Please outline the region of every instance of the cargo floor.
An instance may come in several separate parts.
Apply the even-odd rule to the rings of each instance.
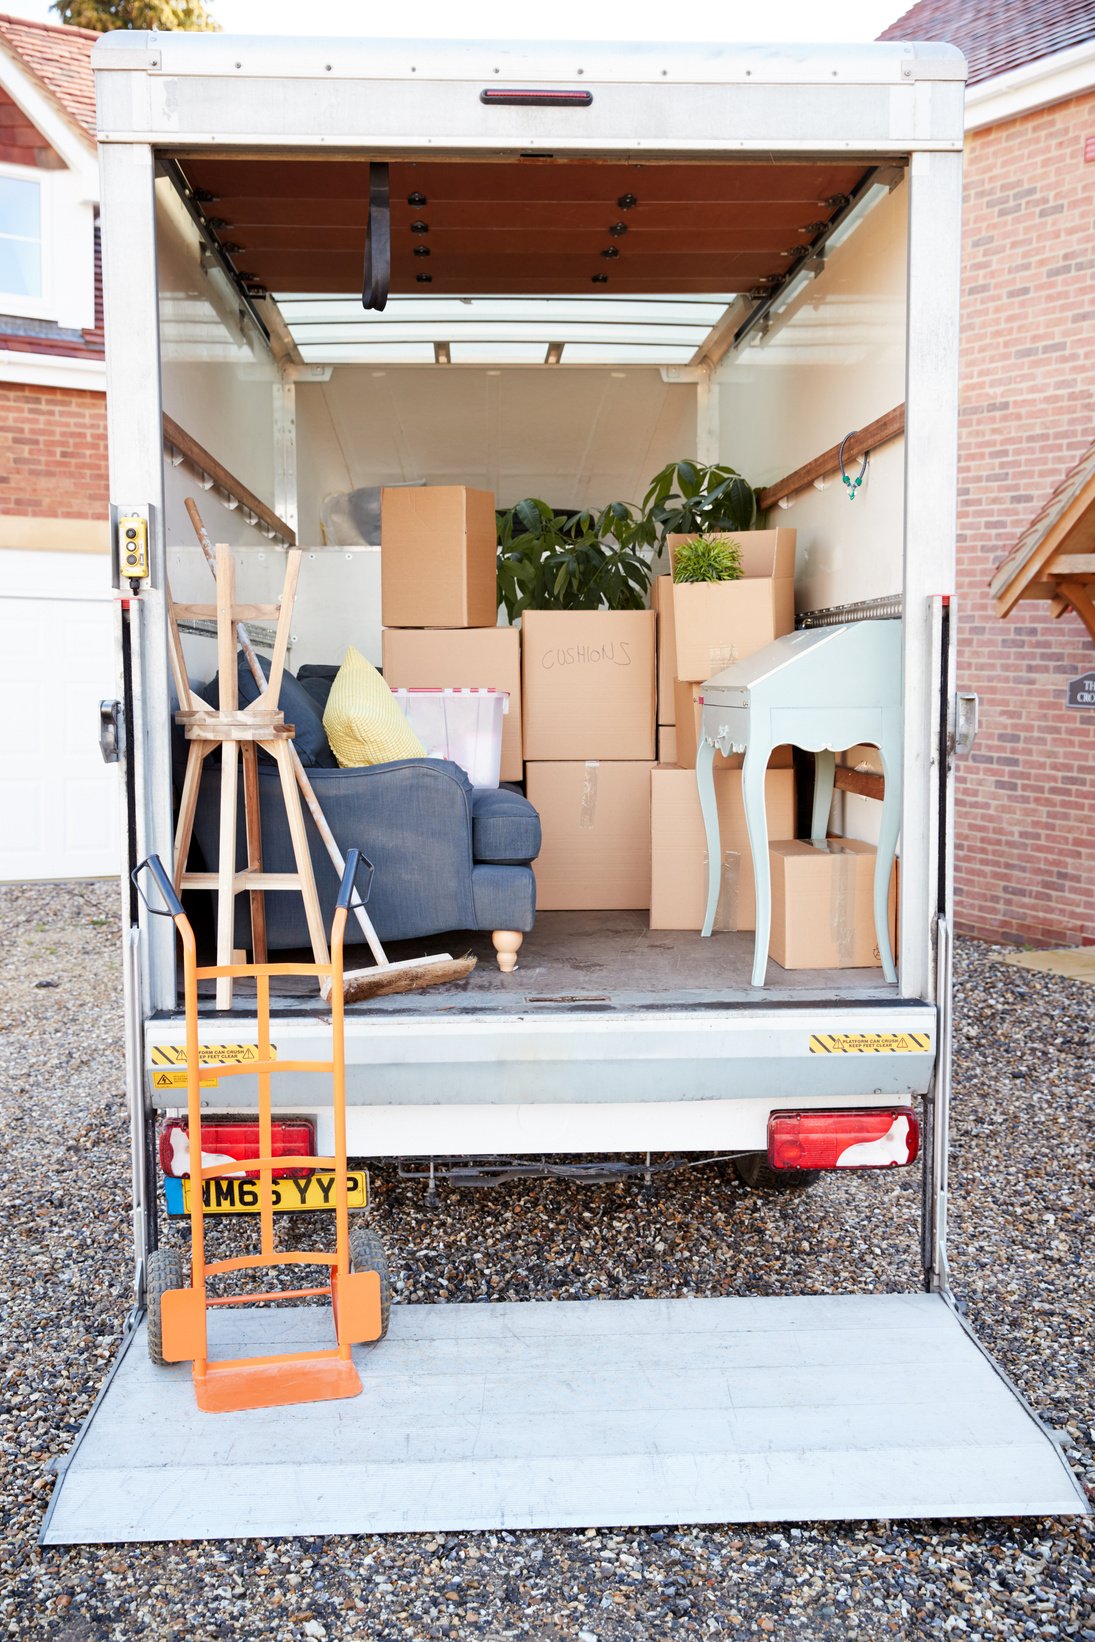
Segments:
[[[354,1007],[354,1013],[516,1013],[527,1004],[653,1006],[660,1004],[769,1002],[776,998],[803,1003],[841,999],[892,1000],[896,990],[883,982],[881,969],[784,970],[770,959],[765,989],[752,988],[753,932],[720,933],[704,940],[696,932],[650,930],[646,911],[542,912],[522,944],[517,971],[507,976],[498,970],[489,932],[455,932],[421,941],[389,943],[387,950],[391,960],[436,952],[473,953],[480,961],[468,980],[454,986],[387,998]],[[283,996],[282,1007],[311,1007],[316,997],[313,982],[286,980],[274,984]],[[347,949],[346,969],[365,967],[371,962],[366,947]],[[242,1004],[254,991],[242,982],[236,992]],[[274,956],[285,961],[294,955],[279,953]]]

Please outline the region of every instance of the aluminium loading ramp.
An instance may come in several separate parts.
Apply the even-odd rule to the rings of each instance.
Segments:
[[[131,1336],[59,1479],[41,1537],[45,1545],[354,1533],[755,1521],[1083,1514],[1089,1504],[1054,1442],[941,1295],[912,1295],[394,1305],[387,1339],[354,1352],[365,1388],[358,1399],[221,1415],[197,1410],[188,1365],[157,1369],[147,1359],[143,1321]],[[308,1349],[325,1340],[331,1326],[325,1310],[299,1309],[209,1316],[212,1351]]]

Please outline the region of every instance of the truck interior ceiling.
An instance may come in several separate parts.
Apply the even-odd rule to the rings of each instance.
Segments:
[[[794,581],[778,636],[879,617],[899,632],[903,578],[907,211],[903,163],[862,153],[784,159],[515,154],[440,157],[211,150],[159,153],[156,183],[167,561],[188,677],[203,696],[219,670],[211,574],[185,501],[195,499],[210,542],[230,544],[255,650],[269,657],[289,548],[303,550],[286,665],[322,719],[335,672],[352,646],[397,686],[510,689],[498,790],[528,798],[544,832],[516,970],[500,968],[502,915],[438,923],[435,934],[385,939],[390,958],[472,952],[479,964],[461,985],[368,1001],[356,1013],[516,1012],[527,1006],[735,1006],[758,999],[753,973],[756,894],[743,807],[740,753],[718,748],[721,887],[711,935],[700,934],[710,870],[696,776],[703,679],[674,677],[671,560],[665,541],[651,543],[650,681],[627,710],[648,721],[647,744],[622,738],[612,756],[567,752],[551,719],[584,711],[574,696],[537,701],[529,690],[531,624],[523,622],[525,697],[519,675],[404,677],[400,666],[414,618],[385,611],[380,491],[400,487],[489,492],[499,511],[534,497],[565,517],[623,502],[637,515],[656,475],[682,460],[737,469],[758,494],[754,530],[772,543],[767,578]],[[791,931],[795,858],[774,864],[766,1002],[901,997],[901,863],[891,877],[889,928],[899,979],[887,982],[872,919],[871,878],[887,784],[900,780],[875,743],[840,749],[831,809],[819,822],[842,858],[810,905],[822,929]],[[813,752],[776,746],[763,783],[771,842],[819,839]],[[397,837],[348,836],[327,811],[340,845],[380,859],[372,892],[383,919],[394,882],[419,878],[443,901],[457,896],[447,846],[392,866]],[[218,825],[215,768],[208,769],[195,823],[189,870],[212,878]],[[204,951],[215,948],[215,895],[203,886],[185,896]],[[285,936],[288,896],[266,895],[273,958],[307,944]],[[311,832],[317,886],[328,926],[337,880]],[[311,772],[320,803],[340,773],[327,747]],[[279,1009],[317,1008],[312,987],[282,982]],[[485,856],[500,899],[518,845]],[[831,451],[862,429],[876,431],[836,472]],[[173,771],[177,814],[187,745],[176,726]],[[248,894],[237,895],[236,944],[249,948]],[[548,657],[587,653],[569,631]],[[691,669],[709,678],[744,653],[730,645],[716,666]],[[425,619],[442,655],[450,622]],[[427,587],[433,574],[428,551],[410,577]],[[529,739],[533,711],[549,726],[539,744]],[[590,697],[589,713],[611,713],[611,698]],[[238,858],[246,851],[241,800]]]

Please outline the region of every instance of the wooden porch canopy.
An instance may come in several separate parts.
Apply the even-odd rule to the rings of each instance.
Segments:
[[[1048,599],[1055,618],[1074,609],[1095,641],[1095,442],[1062,481],[1010,553],[1000,563],[990,585],[999,617],[1007,618],[1023,599]]]

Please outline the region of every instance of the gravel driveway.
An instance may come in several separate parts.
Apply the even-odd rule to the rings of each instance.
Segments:
[[[35,1541],[52,1485],[49,1463],[68,1448],[113,1356],[130,1297],[128,1145],[124,1113],[116,888],[0,889],[0,1132],[3,1136],[3,1451],[9,1470],[2,1501],[0,1622],[11,1636],[75,1642],[138,1638],[410,1639],[473,1636],[579,1641],[762,1634],[808,1638],[1065,1637],[1095,1642],[1095,1533],[1089,1523],[1032,1520],[807,1527],[565,1531],[38,1550]],[[1068,1435],[1070,1456],[1095,1496],[1095,1264],[1091,1258],[1093,989],[1003,965],[995,948],[960,943],[951,1226],[952,1279],[980,1336],[1045,1420]],[[649,1201],[632,1186],[512,1185],[484,1195],[443,1191],[440,1212],[427,1213],[421,1189],[376,1169],[375,1214],[404,1300],[459,1301],[565,1297],[814,1292],[914,1288],[918,1180],[904,1175],[827,1179],[801,1199],[770,1200],[705,1169],[665,1178]]]

